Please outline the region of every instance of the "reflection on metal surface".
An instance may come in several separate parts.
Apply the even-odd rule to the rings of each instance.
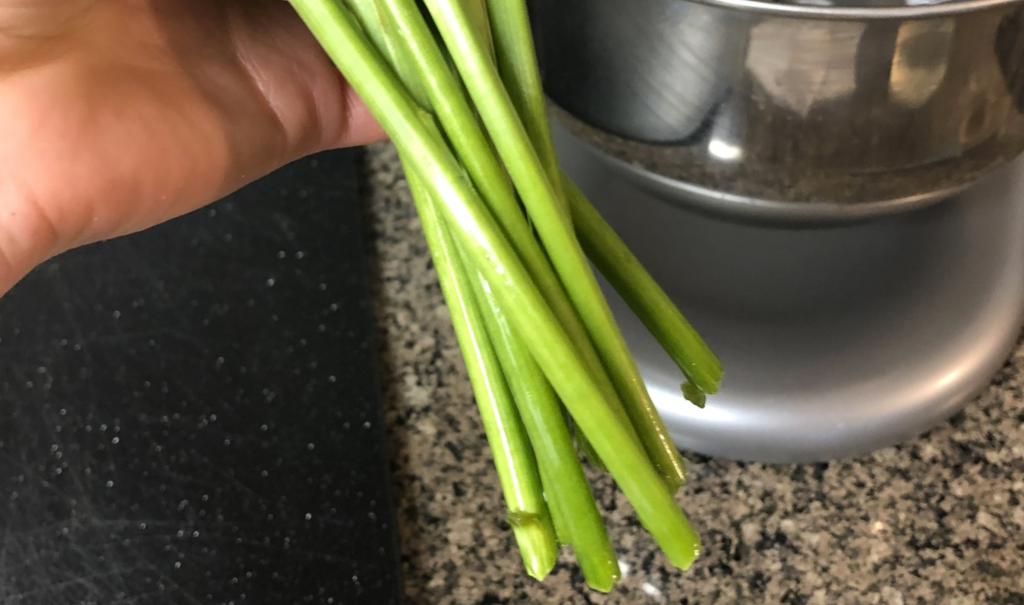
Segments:
[[[716,138],[709,140],[708,148],[708,152],[719,159],[729,162],[738,160],[742,158],[742,148],[734,143]]]
[[[539,3],[534,12],[542,12],[549,27],[559,32],[557,39],[538,38],[538,52],[549,68],[559,72],[558,86],[578,90],[591,100],[578,108],[586,119],[598,119],[604,128],[620,134],[637,135],[649,141],[666,142],[684,140],[700,128],[706,117],[720,101],[728,84],[716,70],[721,67],[720,60],[729,53],[729,33],[715,9],[689,3],[634,0],[626,11],[618,1],[571,0],[572,11],[561,12],[549,3]]]
[[[1024,74],[1019,67],[1021,59],[1024,55],[1024,38],[1017,33],[1024,28],[1024,7],[1004,16],[997,26],[994,46],[997,59],[1007,90],[1011,97],[1018,112],[1024,114]]]
[[[753,207],[791,208],[793,215],[803,213],[799,206],[848,207],[864,204],[893,211],[960,189],[1024,151],[1024,2],[956,3],[898,9],[873,9],[862,19],[838,17],[840,8],[757,3],[756,10],[727,9],[725,0],[632,0],[627,7],[619,0],[533,1],[533,13],[545,86],[565,125],[606,154],[692,189],[710,192],[722,209],[730,207],[749,216]],[[850,0],[858,6],[877,5],[876,0]]]
[[[1024,312],[1024,158],[1019,159],[948,202],[901,215],[829,228],[768,228],[715,219],[671,204],[632,185],[559,128],[555,133],[563,165],[723,361],[726,372],[721,391],[699,410],[684,400],[679,390],[682,374],[624,303],[608,288],[609,300],[652,395],[674,439],[685,449],[718,456],[772,462],[824,460],[857,455],[914,437],[954,413],[991,380],[1016,342]]]
[[[855,76],[856,56],[866,25],[856,22],[832,21],[812,22],[794,29],[790,19],[769,19],[751,28],[746,66],[755,80],[779,106],[786,107],[805,117],[816,103],[838,99],[851,93],[856,87]]]
[[[955,21],[948,18],[923,21],[910,21],[900,25],[896,41],[896,49],[889,84],[890,93],[896,102],[908,108],[917,108],[929,100],[943,82],[946,74],[952,45]]]

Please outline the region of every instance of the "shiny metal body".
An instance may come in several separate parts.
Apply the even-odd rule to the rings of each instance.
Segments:
[[[1024,157],[1005,166],[945,203],[887,217],[824,228],[767,228],[714,217],[666,202],[629,182],[579,141],[557,127],[556,140],[564,167],[720,356],[726,370],[722,389],[701,411],[684,400],[679,388],[683,375],[610,287],[604,289],[655,401],[677,443],[686,450],[724,457],[767,462],[819,461],[858,455],[917,436],[953,414],[991,381],[1016,342],[1024,315]]]
[[[804,0],[802,4],[733,0],[562,0],[533,3],[534,29],[547,92],[559,109],[562,122],[574,133],[630,166],[633,176],[661,188],[659,195],[707,209],[756,217],[828,219],[882,214],[923,204],[954,193],[1024,150],[1024,3],[1014,0],[980,0],[909,6],[890,6],[894,0],[837,0],[841,6],[812,6],[820,0]]]

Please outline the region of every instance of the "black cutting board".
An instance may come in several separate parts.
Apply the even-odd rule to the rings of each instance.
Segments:
[[[373,317],[364,261],[355,151],[335,151],[298,161],[212,206],[145,232],[73,251],[39,268],[0,301],[0,603],[132,605],[215,603],[387,605],[400,602],[398,552],[373,342]]]

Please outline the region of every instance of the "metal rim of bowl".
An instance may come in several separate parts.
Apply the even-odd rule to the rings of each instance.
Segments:
[[[833,20],[878,20],[895,19],[904,20],[942,17],[978,11],[1015,4],[1020,4],[1023,0],[948,0],[926,5],[883,7],[839,7],[767,2],[762,0],[686,0],[708,6],[794,18],[811,18]]]
[[[667,203],[742,222],[788,226],[808,226],[813,227],[863,221],[925,207],[950,198],[969,188],[974,181],[924,193],[863,203],[798,202],[776,201],[729,193],[670,178],[612,156],[570,134],[575,142],[639,187],[655,195]]]

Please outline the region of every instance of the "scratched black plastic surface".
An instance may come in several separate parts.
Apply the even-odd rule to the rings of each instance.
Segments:
[[[398,602],[399,577],[391,495],[372,343],[372,317],[360,239],[360,216],[353,151],[328,153],[293,164],[211,207],[146,232],[72,252],[35,271],[0,303],[0,603],[137,605],[215,603],[387,605]]]

